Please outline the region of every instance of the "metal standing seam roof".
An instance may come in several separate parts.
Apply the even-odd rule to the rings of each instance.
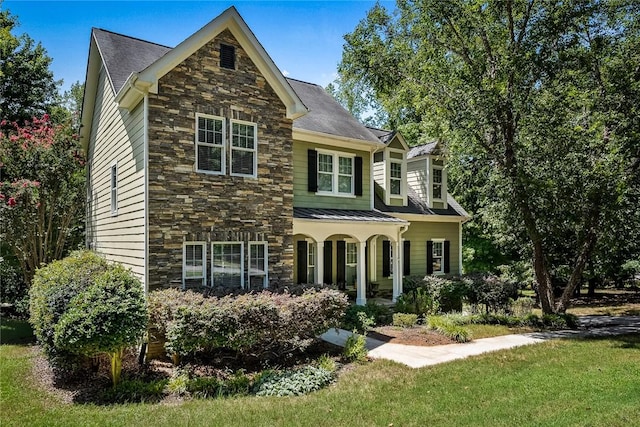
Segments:
[[[453,216],[457,216],[469,218],[470,216],[455,200],[451,195],[447,194],[447,209],[441,209],[429,208],[427,204],[417,193],[413,188],[409,187],[407,195],[408,202],[407,206],[387,206],[384,202],[376,193],[374,201],[374,206],[376,210],[386,213],[402,213],[407,214],[430,215]],[[376,182],[375,186],[380,190],[380,186]]]
[[[305,219],[331,221],[344,221],[367,222],[401,223],[405,223],[406,221],[385,214],[375,210],[367,211],[355,210],[333,209],[305,208],[294,207],[294,218]]]

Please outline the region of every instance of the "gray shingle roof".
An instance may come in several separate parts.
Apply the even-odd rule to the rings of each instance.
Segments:
[[[293,124],[293,128],[325,133],[338,136],[373,142],[380,143],[379,139],[368,129],[356,119],[319,85],[314,84],[292,79],[287,79],[296,93],[309,110],[309,113],[295,120]]]
[[[376,210],[368,211],[355,210],[333,209],[303,208],[294,208],[294,218],[333,221],[352,221],[373,222],[402,223],[406,221],[385,214]]]
[[[93,33],[115,92],[117,93],[122,87],[131,73],[142,71],[172,49],[172,48],[165,46],[100,29],[94,28]]]
[[[407,155],[407,160],[412,158],[435,153],[437,145],[436,141],[421,145],[417,146],[411,148]]]
[[[448,209],[437,209],[429,208],[427,204],[417,193],[413,188],[409,187],[408,190],[408,206],[387,206],[384,202],[377,194],[381,191],[376,191],[374,202],[375,209],[382,212],[393,213],[400,213],[426,215],[435,215],[454,216],[469,217],[469,215],[455,200],[451,195],[447,195],[447,199]],[[377,183],[374,186],[379,187]]]
[[[396,134],[398,132],[388,130],[371,127],[367,126],[367,129],[375,135],[382,142],[386,144],[388,144],[393,138]]]

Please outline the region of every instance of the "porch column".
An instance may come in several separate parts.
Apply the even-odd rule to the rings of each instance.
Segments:
[[[320,285],[324,284],[324,240],[316,242],[316,284],[320,284]]]
[[[377,263],[376,265],[377,257],[377,237],[375,236],[370,239],[369,246],[369,271],[370,269],[369,277],[371,282],[375,282],[377,279]]]
[[[394,254],[393,259],[394,264],[393,267],[393,282],[392,301],[395,302],[402,292],[402,276],[403,272],[402,265],[403,267],[402,256],[402,241],[399,237],[394,243],[393,254]]]
[[[359,305],[366,305],[366,269],[365,264],[366,240],[357,243],[357,254],[358,258],[357,271],[357,278],[356,289],[357,287],[356,304]]]

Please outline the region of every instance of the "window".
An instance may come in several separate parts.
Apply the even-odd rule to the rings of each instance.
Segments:
[[[185,280],[194,279],[204,279],[206,276],[206,244],[202,242],[192,242],[188,243],[185,243],[183,249],[183,285]]]
[[[231,175],[248,176],[255,177],[257,174],[257,140],[256,142],[257,127],[255,124],[236,121],[231,121]]]
[[[228,69],[235,69],[235,47],[230,45],[220,44],[220,67]]]
[[[249,289],[257,289],[266,288],[268,284],[268,247],[266,242],[249,242],[249,269],[248,273],[249,279]]]
[[[444,273],[444,241],[436,241],[434,240],[432,244],[432,269],[433,273]]]
[[[347,242],[346,247],[346,284],[352,285],[356,283],[357,277],[357,264],[358,260],[357,251],[357,247],[356,243]]]
[[[216,173],[219,174],[224,173],[225,164],[224,133],[224,119],[219,117],[200,115],[196,115],[197,126],[196,139],[196,168],[198,172]]]
[[[401,195],[402,169],[402,164],[397,162],[390,162],[390,194],[395,195]]]
[[[111,167],[110,174],[110,190],[111,212],[115,216],[117,213],[118,208],[117,193],[118,193],[117,189],[118,185],[117,168],[117,162],[114,162]]]
[[[308,258],[307,263],[307,283],[311,284],[316,283],[315,275],[316,259],[316,245],[312,242],[308,242],[308,246],[307,255]]]
[[[354,157],[350,156],[343,156],[331,153],[318,153],[318,192],[323,193],[328,193],[344,195],[354,195]]]
[[[212,285],[215,286],[231,288],[244,288],[244,263],[243,242],[214,242],[212,245]]]
[[[442,193],[443,173],[442,168],[434,166],[432,169],[433,173],[433,185],[432,189],[433,199],[442,199]]]

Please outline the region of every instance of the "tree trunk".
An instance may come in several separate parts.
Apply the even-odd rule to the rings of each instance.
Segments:
[[[596,242],[596,232],[594,227],[590,227],[581,247],[580,253],[575,263],[569,282],[564,290],[562,295],[555,308],[556,313],[564,314],[569,305],[570,299],[575,289],[581,281],[584,270],[590,257]]]

